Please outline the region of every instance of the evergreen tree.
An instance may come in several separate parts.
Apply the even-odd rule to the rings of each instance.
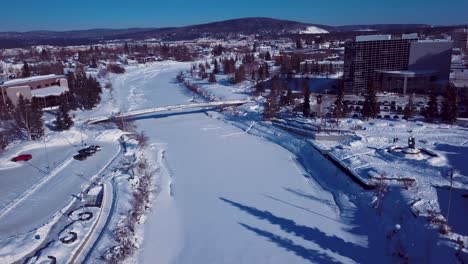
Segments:
[[[280,107],[276,99],[276,98],[277,97],[272,94],[270,94],[267,98],[267,100],[264,105],[264,107],[263,116],[265,120],[269,120],[278,117],[278,112],[279,114]]]
[[[455,87],[450,86],[446,88],[446,90],[444,94],[444,101],[442,105],[441,116],[443,121],[450,124],[454,124],[456,122],[458,115],[458,99],[457,92]]]
[[[69,114],[69,108],[66,96],[62,96],[60,99],[60,103],[59,108],[57,114],[55,123],[58,130],[68,130],[74,124]]]
[[[219,74],[219,67],[218,60],[216,59],[214,59],[214,64],[213,62],[214,66],[213,73],[215,74]]]
[[[130,52],[129,47],[127,42],[125,42],[124,47],[124,52],[125,54],[129,54]]]
[[[217,82],[215,74],[212,72],[209,77],[209,82],[212,83],[216,83]]]
[[[98,66],[95,58],[93,58],[91,63],[90,68],[97,68]]]
[[[90,110],[96,106],[100,103],[100,96],[102,92],[100,85],[98,81],[92,77],[88,77],[87,79],[85,75],[85,85],[86,96],[83,101],[83,105],[84,109],[89,110]]]
[[[13,121],[12,125],[12,129],[18,137],[31,140],[36,140],[40,138],[44,135],[44,129],[43,112],[37,101],[35,100],[32,102],[20,95],[17,106],[15,108],[12,113]]]
[[[225,59],[223,62],[223,67],[224,73],[229,75],[230,74],[234,73],[236,71],[235,66],[235,62],[233,58],[229,58],[231,59]]]
[[[11,115],[14,109],[14,106],[12,102],[9,97],[6,97],[5,102],[5,104],[1,98],[0,99],[0,120],[5,120],[3,121],[9,120],[11,119]]]
[[[279,77],[275,75],[272,79],[271,82],[271,94],[274,94],[272,95],[277,96],[279,93],[281,89],[281,81]]]
[[[259,94],[263,94],[261,93],[265,92],[264,83],[260,81],[261,82],[257,82],[255,87],[256,89],[256,93]]]
[[[301,39],[297,39],[296,42],[296,48],[298,49],[302,49],[303,47]]]
[[[13,103],[9,97],[7,97],[5,101],[6,112],[8,116],[8,119],[11,119],[11,116],[15,108],[14,104]]]
[[[380,112],[380,108],[377,101],[376,93],[374,85],[369,85],[365,96],[365,100],[363,106],[362,113],[363,117],[368,118],[376,118],[377,116]]]
[[[24,61],[23,66],[21,71],[22,73],[21,77],[24,78],[30,77],[31,76],[31,72],[28,64],[26,61]]]
[[[2,132],[0,132],[0,152],[4,150],[9,144],[10,143],[10,139],[8,133],[4,131]]]
[[[415,108],[413,100],[413,94],[410,94],[407,105],[405,106],[404,111],[404,119],[409,119],[413,117],[414,116]]]
[[[265,71],[263,67],[264,66],[260,66],[258,69],[257,75],[259,80],[263,80],[265,79],[264,75],[265,77],[264,73],[265,75]]]
[[[245,68],[242,64],[235,72],[234,83],[237,84],[245,80]]]
[[[286,97],[286,101],[287,105],[291,105],[293,102],[293,96],[292,91],[289,87],[287,90]]]
[[[30,116],[31,114],[30,131],[30,137],[32,140],[36,140],[41,138],[44,134],[44,128],[43,111],[39,103],[40,102],[36,100],[32,100],[31,105],[31,111]]]
[[[344,95],[344,89],[343,85],[339,85],[338,88],[338,92],[337,97],[335,101],[335,105],[334,114],[336,118],[341,118],[345,117]]]
[[[428,104],[425,111],[425,117],[427,121],[432,122],[439,117],[439,109],[437,95],[435,90],[433,88],[430,94]]]
[[[310,115],[311,110],[310,103],[310,92],[309,87],[308,78],[305,78],[303,81],[302,86],[302,90],[304,98],[303,101],[304,101],[303,104],[302,108],[304,117],[309,117]]]
[[[75,74],[71,72],[67,75],[68,86],[70,91],[69,102],[69,108],[74,110],[78,108],[78,104],[76,98],[76,92],[77,94],[76,87],[76,81]]]

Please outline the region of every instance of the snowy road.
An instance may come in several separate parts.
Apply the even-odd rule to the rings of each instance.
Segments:
[[[67,205],[71,200],[73,195],[77,195],[89,184],[89,180],[103,169],[119,152],[119,146],[117,142],[96,140],[92,142],[101,146],[103,150],[84,161],[78,161],[71,158],[77,149],[70,145],[64,146],[50,147],[46,155],[43,149],[34,149],[27,151],[35,157],[28,163],[8,169],[0,170],[0,186],[6,186],[1,188],[0,197],[1,204],[0,211],[0,239],[16,234],[21,234],[42,226],[50,220],[52,216]],[[52,169],[49,173],[45,166],[48,158]]]
[[[364,262],[368,244],[367,237],[354,233],[350,218],[342,217],[331,194],[310,179],[304,177],[304,172],[290,152],[277,145],[258,137],[246,134],[241,130],[224,122],[208,117],[203,111],[188,111],[181,114],[158,114],[137,119],[137,126],[149,135],[151,143],[165,148],[165,158],[160,181],[161,191],[146,224],[143,250],[139,259],[139,263],[311,263]],[[135,70],[114,80],[117,98],[126,110],[136,110],[148,107],[186,103],[193,96],[173,81],[178,71],[188,68],[188,64],[172,64],[168,66],[156,66]],[[354,204],[348,203],[350,209]]]

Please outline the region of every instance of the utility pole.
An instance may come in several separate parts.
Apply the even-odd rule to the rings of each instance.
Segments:
[[[449,221],[449,217],[451,205],[452,196],[453,188],[453,180],[454,170],[452,167],[449,173],[450,179],[450,188],[448,202],[447,217],[447,225]]]
[[[46,154],[47,162],[47,169],[50,173],[50,165],[48,153],[46,143],[46,139],[44,136],[44,146]]]
[[[84,146],[83,135],[82,131],[80,130],[81,141],[81,145]]]

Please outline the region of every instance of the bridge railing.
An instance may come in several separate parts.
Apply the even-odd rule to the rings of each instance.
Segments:
[[[182,105],[165,106],[139,110],[131,111],[124,113],[120,113],[109,116],[104,116],[92,118],[88,119],[84,124],[95,124],[104,122],[119,118],[128,118],[148,114],[167,111],[172,111],[188,109],[193,108],[218,107],[236,106],[245,104],[251,102],[250,100],[233,100],[231,101],[221,101],[202,103],[197,103]]]

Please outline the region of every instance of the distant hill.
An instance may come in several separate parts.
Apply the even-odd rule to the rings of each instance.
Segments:
[[[121,38],[156,38],[176,40],[185,39],[191,39],[203,37],[223,37],[231,35],[246,34],[244,35],[257,34],[277,34],[294,33],[304,31],[311,27],[315,27],[323,33],[334,28],[332,27],[292,21],[258,17],[256,18],[243,18],[190,26],[171,28],[164,28],[156,29],[145,32],[136,32],[122,35]]]
[[[365,31],[376,31],[380,32],[385,31],[411,29],[420,29],[431,28],[431,25],[419,24],[395,24],[363,25],[331,26],[260,17],[254,17],[252,18],[242,18],[189,26],[160,28],[139,28],[117,29],[99,29],[64,31],[41,31],[19,32],[0,32],[0,48],[5,48],[38,45],[84,45],[96,43],[106,40],[115,40],[132,39],[137,40],[153,38],[164,40],[189,40],[204,37],[227,37],[242,34],[248,35],[253,34],[267,34],[271,35],[286,34],[320,34]]]
[[[339,26],[335,27],[333,31],[336,32],[362,31],[377,31],[398,30],[402,30],[410,28],[428,28],[432,27],[431,25],[423,24],[375,24],[373,25],[351,25]]]
[[[259,18],[246,18],[236,19],[190,26],[162,28],[140,28],[118,29],[99,29],[64,31],[41,31],[19,32],[0,32],[0,47],[11,46],[21,46],[47,44],[54,45],[64,45],[87,44],[103,40],[120,39],[143,39],[154,38],[166,40],[178,40],[193,39],[203,37],[224,37],[232,35],[245,34],[277,34],[296,33],[303,32],[308,33],[308,29],[316,28],[315,32],[309,33],[323,33],[333,29],[333,27],[292,21],[257,17]]]

